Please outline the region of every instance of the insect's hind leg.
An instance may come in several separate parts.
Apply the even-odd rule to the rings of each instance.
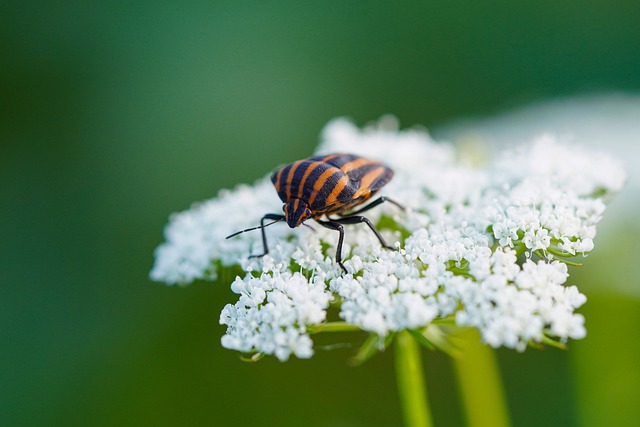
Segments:
[[[285,219],[285,216],[280,214],[266,214],[261,218],[260,223],[262,239],[264,252],[258,255],[250,255],[249,258],[259,258],[267,255],[269,251],[267,243],[265,228],[264,222],[267,220],[281,221]]]
[[[350,215],[352,216],[346,216],[332,221],[341,224],[351,224],[364,223],[368,225],[368,226],[375,235],[383,247],[393,250],[396,249],[392,246],[388,245],[382,236],[369,219],[363,216],[355,215],[356,216]]]
[[[366,206],[360,209],[350,213],[342,215],[338,213],[338,216],[345,217],[349,217],[360,214],[369,210],[385,202],[388,202],[393,204],[404,211],[405,207],[399,203],[385,196],[381,196]]]

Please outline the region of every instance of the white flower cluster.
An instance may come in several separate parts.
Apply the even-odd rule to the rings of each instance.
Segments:
[[[273,354],[281,360],[287,360],[291,353],[300,358],[308,358],[313,354],[312,341],[306,333],[306,325],[322,323],[325,319],[327,306],[332,298],[331,293],[327,292],[323,282],[319,280],[308,281],[299,271],[293,274],[287,272],[270,274],[264,273],[258,277],[248,276],[244,279],[237,278],[231,285],[232,291],[241,296],[235,305],[227,304],[220,315],[220,322],[228,326],[227,333],[222,339],[223,347],[244,352],[256,351],[265,354]]]
[[[216,280],[217,276],[216,260],[224,266],[230,266],[238,263],[247,257],[248,239],[254,240],[255,236],[242,235],[235,239],[224,239],[233,230],[242,229],[260,220],[262,210],[276,212],[282,208],[277,197],[273,197],[273,186],[266,178],[253,186],[241,185],[232,191],[222,190],[217,198],[194,204],[191,209],[171,216],[169,224],[165,230],[166,242],[157,248],[155,254],[156,262],[150,274],[151,279],[172,284],[187,284],[198,279]],[[277,234],[278,229],[272,231]]]
[[[395,177],[382,191],[408,208],[405,212],[387,203],[366,213],[389,242],[396,242],[397,251],[385,250],[366,226],[346,226],[343,254],[347,275],[334,262],[338,233],[321,227],[290,229],[283,223],[267,228],[271,252],[263,258],[249,258],[249,254],[262,252],[260,232],[246,233],[225,241],[226,234],[257,224],[265,212],[279,213],[281,205],[270,182],[265,178],[251,187],[242,186],[173,216],[165,232],[166,242],[158,248],[151,278],[169,283],[187,283],[197,279],[215,279],[218,266],[241,265],[247,275],[234,281],[231,288],[241,296],[236,304],[225,307],[219,320],[228,327],[222,346],[244,352],[272,354],[284,361],[292,354],[309,358],[313,352],[308,326],[324,323],[329,302],[335,299],[342,320],[381,336],[405,329],[421,329],[436,319],[452,317],[459,326],[477,327],[487,344],[524,350],[528,343],[552,338],[564,341],[585,336],[584,318],[574,311],[587,300],[574,286],[564,286],[568,276],[565,258],[592,251],[596,228],[605,207],[603,197],[621,189],[625,178],[621,167],[609,157],[563,144],[548,135],[503,154],[481,169],[468,165],[451,145],[435,143],[423,129],[399,131],[394,120],[386,117],[377,124],[361,130],[344,119],[335,120],[325,127],[318,153],[348,152],[382,160],[395,171]]]

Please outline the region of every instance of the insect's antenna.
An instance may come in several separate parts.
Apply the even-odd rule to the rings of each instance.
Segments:
[[[267,224],[254,227],[242,230],[234,233],[226,237],[225,239],[228,239],[236,236],[245,232],[251,231],[263,228],[265,228],[271,225],[284,220],[284,218],[280,219],[278,219],[271,222]]]

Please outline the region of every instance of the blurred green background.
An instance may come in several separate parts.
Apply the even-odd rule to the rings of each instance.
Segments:
[[[361,125],[386,113],[396,114],[404,125],[423,124],[431,128],[468,115],[488,115],[537,100],[608,90],[640,91],[640,3],[634,0],[510,2],[338,2],[88,1],[4,2],[0,7],[0,181],[1,363],[0,426],[196,425],[359,426],[398,426],[401,418],[390,354],[383,354],[359,369],[345,364],[353,350],[320,351],[312,360],[281,363],[270,358],[248,365],[220,346],[219,311],[235,298],[227,287],[230,279],[178,289],[150,282],[147,277],[168,216],[237,183],[251,182],[279,164],[310,155],[325,123],[336,116],[349,116]],[[634,267],[638,238],[620,223],[620,239],[597,248],[570,282],[584,284],[589,300],[583,310],[590,335],[567,351],[498,352],[512,419],[516,426],[639,425],[640,298],[607,291],[610,280],[640,281]],[[427,380],[437,426],[460,426],[465,424],[449,360],[440,354],[426,354]]]

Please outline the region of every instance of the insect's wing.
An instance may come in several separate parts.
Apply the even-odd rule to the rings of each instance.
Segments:
[[[358,198],[363,197],[368,198],[388,183],[392,178],[394,174],[393,170],[389,168],[380,162],[362,158],[360,158],[352,162],[344,165],[345,172],[358,189],[353,193],[353,198]],[[352,169],[348,170],[349,166]]]
[[[347,175],[350,180],[353,187],[361,190],[360,195],[368,190],[373,194],[389,182],[393,176],[393,171],[379,161],[369,159],[351,154],[338,153],[324,156],[317,156],[308,160],[320,161],[329,164],[338,168]],[[337,200],[344,202],[355,196],[353,193],[344,192]]]
[[[356,157],[349,162],[343,164],[340,169],[345,175],[345,181],[339,193],[335,193],[326,198],[326,206],[325,208],[327,212],[339,212],[347,210],[364,202],[368,199],[391,180],[394,174],[392,170],[381,163],[377,161]]]

